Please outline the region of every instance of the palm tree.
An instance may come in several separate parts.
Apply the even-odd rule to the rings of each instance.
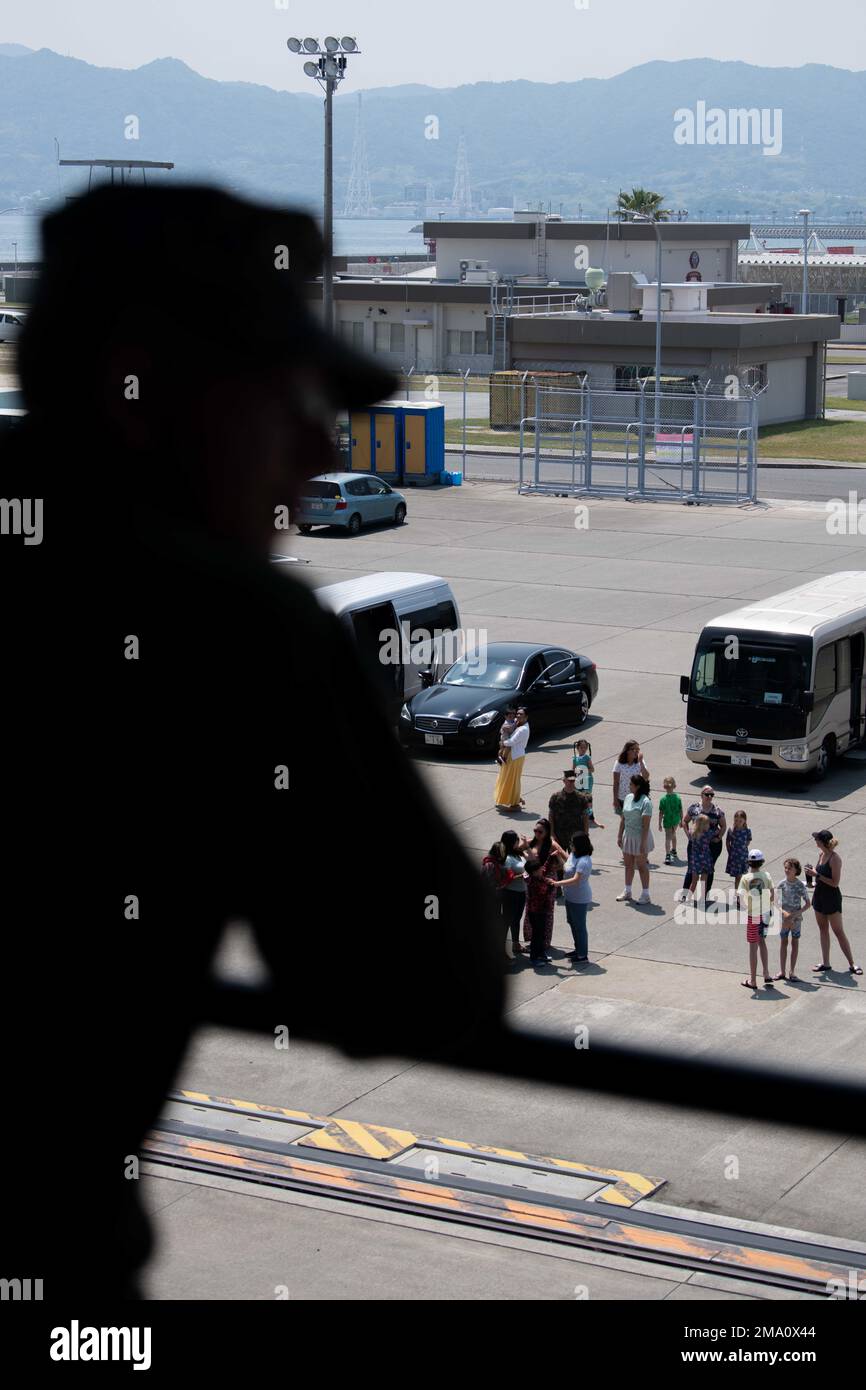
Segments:
[[[642,188],[633,188],[630,194],[620,192],[615,215],[622,220],[634,220],[635,215],[654,221],[668,221],[671,212],[661,207],[665,196]]]

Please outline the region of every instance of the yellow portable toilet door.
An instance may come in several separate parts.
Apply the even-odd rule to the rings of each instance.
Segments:
[[[369,412],[353,412],[350,417],[351,461],[351,471],[370,472],[371,428],[371,418]]]
[[[406,474],[415,475],[424,475],[426,467],[426,420],[424,415],[415,415],[407,414],[404,421],[405,439],[405,453],[404,466]]]
[[[393,415],[377,413],[375,419],[375,451],[372,471],[379,473],[396,473],[396,419]]]

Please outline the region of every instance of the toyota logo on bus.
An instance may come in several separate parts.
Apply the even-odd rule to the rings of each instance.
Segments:
[[[736,737],[739,739],[747,739],[749,736],[749,732],[747,729],[741,728],[736,730]]]

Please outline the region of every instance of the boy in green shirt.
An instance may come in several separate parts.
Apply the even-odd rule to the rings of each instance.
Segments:
[[[676,838],[676,832],[682,821],[683,813],[681,798],[675,793],[676,783],[674,778],[668,776],[663,783],[665,793],[659,801],[659,816],[658,829],[665,832],[665,864],[669,865],[678,858]]]

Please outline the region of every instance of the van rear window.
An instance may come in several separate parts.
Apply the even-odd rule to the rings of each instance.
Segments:
[[[303,496],[309,498],[337,499],[341,496],[339,484],[331,482],[312,480],[304,484]]]

